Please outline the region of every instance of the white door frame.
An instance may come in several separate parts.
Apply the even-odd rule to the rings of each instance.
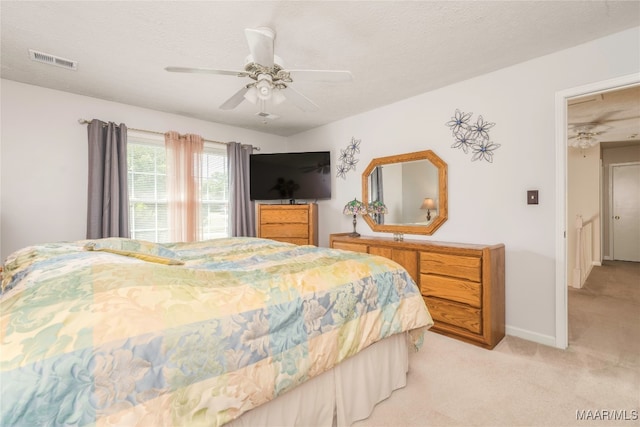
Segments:
[[[556,241],[556,316],[555,347],[563,349],[568,348],[568,293],[566,264],[567,254],[566,240],[567,220],[566,216],[567,180],[567,147],[568,135],[567,102],[569,98],[600,92],[604,92],[638,84],[640,83],[640,76],[638,73],[556,92],[555,99],[556,127]]]

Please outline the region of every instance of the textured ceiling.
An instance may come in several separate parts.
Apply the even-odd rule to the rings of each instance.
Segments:
[[[640,84],[636,86],[573,98],[568,103],[568,110],[569,138],[574,138],[581,129],[596,133],[595,138],[604,147],[617,147],[640,144]]]
[[[44,2],[2,1],[0,5],[1,33],[1,77],[7,79],[103,99],[286,136],[385,105],[459,81],[640,25],[640,2],[635,1],[276,1],[247,2],[243,1],[112,1],[48,1]],[[249,81],[235,76],[171,73],[164,71],[165,66],[202,67],[241,70],[248,51],[243,29],[267,26],[276,30],[275,53],[283,59],[285,68],[350,70],[355,78],[351,83],[294,82],[291,86],[321,106],[318,112],[303,112],[286,102],[267,110],[281,117],[266,124],[256,115],[257,107],[245,101],[236,110],[224,111],[217,107]],[[72,71],[29,60],[28,48],[78,61],[78,70]]]

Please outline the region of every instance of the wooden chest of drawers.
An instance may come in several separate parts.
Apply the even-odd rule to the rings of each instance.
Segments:
[[[259,204],[257,212],[257,231],[256,236],[291,243],[302,245],[318,245],[318,225],[317,204],[311,203],[302,205],[289,205]]]
[[[505,336],[504,245],[477,245],[411,240],[395,241],[389,238],[377,237],[367,237],[353,238],[345,234],[331,234],[329,243],[332,248],[364,252],[384,256],[397,262],[405,268],[418,285],[428,308],[434,320],[434,325],[431,330],[491,349]]]

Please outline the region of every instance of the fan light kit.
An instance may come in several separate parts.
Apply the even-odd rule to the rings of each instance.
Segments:
[[[571,147],[583,149],[587,149],[594,146],[598,144],[598,141],[594,137],[587,134],[579,134],[573,141],[569,143]]]
[[[576,135],[570,137],[568,143],[570,147],[582,149],[587,149],[594,146],[600,142],[594,137],[601,134],[605,131],[603,130],[595,130],[599,125],[595,123],[589,123],[585,124],[577,125],[575,128]]]
[[[178,67],[166,67],[166,71],[175,72],[216,74],[221,75],[230,75],[253,80],[239,90],[219,107],[224,110],[230,110],[236,108],[244,99],[259,106],[261,114],[266,111],[268,102],[272,105],[277,105],[287,100],[303,111],[316,111],[320,108],[312,101],[302,94],[291,87],[293,80],[323,82],[345,82],[353,80],[350,71],[334,70],[285,70],[279,57],[274,54],[275,31],[269,28],[262,27],[254,29],[245,29],[245,35],[248,43],[250,54],[246,59],[243,71],[200,68]]]

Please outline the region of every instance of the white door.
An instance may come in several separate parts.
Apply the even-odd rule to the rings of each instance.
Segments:
[[[640,262],[640,163],[632,163],[628,164],[612,165],[612,216],[611,220],[613,233],[613,260],[619,260]]]

